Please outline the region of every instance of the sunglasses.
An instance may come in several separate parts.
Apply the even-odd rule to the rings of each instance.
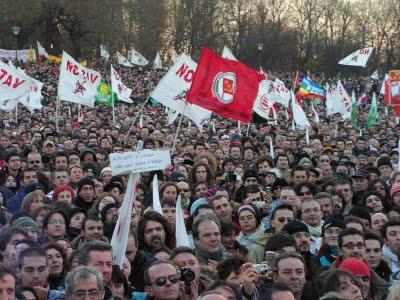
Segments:
[[[174,275],[158,277],[152,284],[156,284],[158,286],[164,286],[167,282],[168,279],[173,285],[179,281],[179,277],[175,274]]]

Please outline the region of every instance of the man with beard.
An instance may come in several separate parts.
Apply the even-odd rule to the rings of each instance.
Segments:
[[[118,213],[119,205],[116,203],[110,203],[105,206],[104,207],[101,212],[101,219],[104,225],[104,236],[111,240],[114,231],[118,218]]]
[[[317,257],[313,255],[310,251],[311,240],[310,239],[310,233],[308,227],[302,222],[297,220],[293,220],[287,224],[283,227],[282,231],[287,233],[293,237],[296,241],[296,245],[297,251],[301,254],[304,259],[307,271],[306,276],[307,280],[311,280],[320,268],[320,264]]]
[[[138,241],[139,249],[146,252],[151,253],[158,247],[162,246],[166,246],[170,248],[170,249],[174,248],[174,240],[172,236],[169,231],[168,221],[162,215],[157,212],[153,211],[149,211],[143,215],[138,224]]]

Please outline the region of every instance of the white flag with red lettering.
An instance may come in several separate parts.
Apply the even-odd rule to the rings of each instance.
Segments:
[[[64,51],[63,50],[58,89],[58,95],[61,100],[94,107],[95,96],[99,85],[101,81],[101,74],[98,72],[83,66]]]
[[[0,101],[2,102],[7,101],[21,97],[27,95],[32,87],[35,85],[35,81],[31,78],[26,76],[15,68],[1,61],[0,62]]]
[[[186,96],[187,92],[190,88],[196,70],[197,64],[186,55],[181,55],[176,63],[172,66],[153,91],[150,96],[152,98],[171,109],[184,115],[193,121],[199,129],[202,129],[204,122],[211,117],[211,111],[205,109],[193,104],[188,103],[186,100]]]
[[[363,48],[356,51],[347,56],[339,61],[338,64],[350,66],[356,66],[365,67],[369,58],[372,53],[373,47],[366,47],[368,48]]]
[[[276,77],[274,84],[273,83],[274,88],[274,92],[276,97],[276,101],[281,104],[287,108],[289,107],[289,102],[291,98],[291,94],[290,92],[285,86],[284,82],[277,78]]]
[[[132,94],[132,89],[130,89],[123,84],[122,81],[120,74],[114,69],[112,65],[111,66],[111,86],[112,92],[116,93],[117,97],[118,100],[123,101],[127,103],[133,103],[133,102],[130,98],[131,92]]]
[[[347,93],[340,80],[338,80],[337,87],[337,91],[338,95],[341,105],[343,111],[341,112],[343,120],[351,118],[351,111],[352,103],[351,99]]]
[[[39,58],[38,59],[39,61],[43,61],[48,58],[48,54],[44,47],[37,41],[38,54]]]
[[[269,115],[276,101],[276,96],[274,92],[274,84],[272,81],[268,80],[262,80],[259,85],[259,87],[258,94],[254,103],[253,110],[259,115],[265,119],[269,119]]]

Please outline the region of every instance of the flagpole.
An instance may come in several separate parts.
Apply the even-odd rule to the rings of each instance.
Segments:
[[[18,103],[15,108],[15,121],[18,125]]]
[[[246,137],[248,137],[250,128],[251,122],[249,122],[247,128],[246,133]]]
[[[149,101],[150,97],[148,97],[140,108],[138,112],[136,114],[133,120],[132,121],[131,125],[128,131],[127,136],[128,138],[124,143],[124,146],[127,142],[127,141],[129,138],[130,132],[132,131],[133,126],[139,115],[142,111],[147,103]]]
[[[183,117],[183,113],[186,107],[186,104],[181,114],[178,125],[175,135],[173,144],[171,154],[173,154],[175,150],[176,144],[176,143],[180,129]]]
[[[59,111],[60,107],[59,109],[60,101],[59,96],[57,96],[56,105],[56,132],[60,131],[58,130],[59,128]]]

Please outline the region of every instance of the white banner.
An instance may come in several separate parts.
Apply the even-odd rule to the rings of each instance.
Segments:
[[[290,91],[286,88],[284,82],[277,78],[276,78],[273,87],[274,85],[274,92],[276,97],[276,101],[284,106],[288,108],[290,99],[291,99],[291,95]]]
[[[30,54],[33,61],[37,60],[36,59],[35,49],[25,49],[23,50],[18,50],[17,52],[17,56],[18,60],[22,60],[24,62],[28,62],[30,58]],[[12,50],[0,49],[0,59],[3,60],[15,60],[16,56],[16,54],[15,50]],[[32,56],[31,54],[29,53],[32,53]]]
[[[154,69],[160,69],[164,68],[162,66],[162,62],[161,58],[159,54],[159,52],[157,52],[154,62]]]
[[[133,66],[126,57],[125,58],[122,54],[117,51],[116,53],[117,55],[118,64],[128,67],[133,67]]]
[[[130,230],[131,216],[136,195],[136,185],[141,174],[136,173],[130,175],[121,208],[120,207],[118,219],[112,236],[111,243],[113,254],[113,264],[122,267],[123,262],[125,257],[125,253]]]
[[[269,119],[269,115],[275,102],[276,102],[276,97],[274,91],[273,82],[269,80],[262,80],[259,85],[259,87],[258,94],[254,103],[253,110],[259,115],[265,119]]]
[[[224,46],[222,54],[222,57],[225,58],[232,60],[237,61],[237,60],[230,50],[225,46]]]
[[[368,47],[366,48],[360,49],[352,53],[339,61],[338,64],[352,66],[356,66],[365,67],[374,47]]]
[[[31,79],[25,75],[21,74],[18,70],[11,66],[1,61],[0,62],[0,101],[4,102],[5,101],[18,98],[28,94],[29,90],[34,86],[35,82]]]
[[[149,96],[173,110],[181,113],[193,121],[200,130],[202,130],[203,123],[211,117],[211,111],[207,110],[196,105],[191,104],[186,101],[186,95],[190,87],[193,80],[197,64],[186,55],[181,55],[176,63],[169,70],[166,75],[162,78],[157,86]]]
[[[120,74],[116,71],[115,70],[111,64],[111,86],[112,92],[116,93],[118,99],[127,103],[133,103],[133,101],[129,98],[132,92],[132,89],[127,88],[122,82],[122,80]]]
[[[339,79],[337,85],[337,90],[338,96],[343,110],[342,115],[343,120],[351,118],[351,108],[352,106],[351,99],[348,95],[345,89],[341,83]]]
[[[100,45],[100,54],[102,58],[108,59],[110,58],[110,54],[109,53],[105,47],[106,46]]]
[[[151,150],[147,149],[137,152],[111,153],[110,156],[110,166],[112,170],[112,176],[119,175],[130,172],[138,173],[141,172],[145,172],[155,170],[162,170],[171,164],[170,150]]]
[[[98,72],[88,68],[84,67],[64,51],[63,52],[62,61],[60,69],[60,73],[58,89],[58,95],[61,100],[94,107],[95,96],[97,91],[97,88],[101,82],[101,74]]]
[[[143,66],[147,65],[148,63],[147,59],[140,54],[140,53],[133,49],[132,48],[131,53],[130,62],[136,65]]]

